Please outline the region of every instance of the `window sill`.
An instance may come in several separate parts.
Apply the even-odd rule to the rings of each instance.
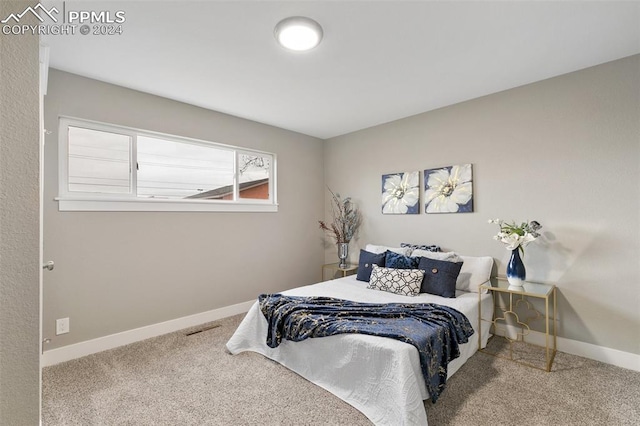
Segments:
[[[185,212],[278,212],[278,205],[264,202],[237,202],[186,200],[148,199],[95,198],[79,198],[57,197],[58,205],[59,211],[149,211],[155,212],[162,211]]]

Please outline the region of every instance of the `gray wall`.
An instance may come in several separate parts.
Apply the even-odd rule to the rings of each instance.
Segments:
[[[261,292],[277,291],[318,281],[322,260],[335,261],[335,252],[331,246],[324,252],[316,221],[328,208],[323,182],[344,195],[352,196],[366,213],[360,238],[351,247],[352,259],[357,260],[357,249],[367,243],[396,244],[405,241],[436,244],[467,255],[491,255],[497,260],[496,272],[503,275],[509,252],[491,238],[497,231],[488,218],[535,219],[544,224],[544,237],[528,247],[524,258],[529,279],[555,283],[559,286],[560,336],[640,355],[640,216],[640,142],[639,137],[640,57],[635,56],[332,139],[324,142],[294,133],[53,70],[45,103],[45,127],[50,130],[45,153],[45,258],[56,260],[57,270],[45,277],[44,336],[53,337],[55,318],[71,317],[71,334],[53,338],[52,348],[250,300]],[[54,198],[57,193],[57,116],[62,114],[275,152],[279,157],[279,213],[100,213],[58,212]],[[475,213],[462,214],[390,216],[380,214],[380,175],[469,162],[474,166]]]
[[[0,40],[0,391],[0,425],[37,425],[39,421],[40,400],[39,395],[40,378],[39,359],[39,192],[39,79],[38,38],[31,36],[11,36],[1,35]],[[0,2],[0,16],[4,17],[13,12],[21,12],[31,3],[25,2]]]
[[[317,221],[323,214],[323,145],[322,140],[51,69],[45,103],[45,128],[52,133],[47,136],[45,152],[44,239],[45,258],[56,260],[56,269],[45,277],[43,335],[52,338],[50,349],[255,299],[261,292],[274,292],[319,281],[323,258],[323,244]],[[98,212],[59,212],[57,202],[57,125],[59,114],[274,152],[277,156],[279,212],[275,213]],[[55,318],[70,317],[70,334],[55,336]]]
[[[544,237],[527,247],[524,259],[528,279],[556,283],[559,288],[559,336],[640,355],[640,56],[635,56],[332,139],[325,143],[325,182],[333,189],[356,200],[365,213],[364,225],[358,243],[362,248],[367,243],[395,245],[401,242],[432,243],[469,255],[491,255],[497,260],[497,273],[504,275],[509,253],[501,244],[491,239],[498,227],[486,223],[489,218],[536,220],[543,224]],[[381,215],[381,174],[427,169],[463,163],[473,163],[474,213],[401,216]],[[351,245],[352,259],[357,259],[357,245]],[[335,251],[327,250],[327,259],[335,259]]]

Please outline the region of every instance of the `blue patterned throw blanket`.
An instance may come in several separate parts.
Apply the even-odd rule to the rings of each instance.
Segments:
[[[326,297],[300,297],[277,294],[261,294],[258,299],[261,310],[268,322],[267,345],[272,348],[277,347],[283,339],[294,341],[301,341],[308,338],[321,337],[347,333],[364,334],[391,338],[411,344],[417,348],[427,390],[435,403],[446,384],[448,363],[460,355],[459,344],[466,343],[474,331],[466,316],[454,308],[431,303],[415,304],[385,303],[381,304],[361,303]]]

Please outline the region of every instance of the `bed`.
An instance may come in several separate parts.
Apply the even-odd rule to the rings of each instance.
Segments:
[[[335,395],[359,410],[376,425],[427,425],[427,419],[423,400],[429,399],[416,348],[410,344],[388,338],[358,334],[343,334],[294,342],[285,340],[275,349],[266,345],[267,322],[257,301],[251,308],[226,346],[229,352],[234,355],[246,351],[254,351],[274,360]],[[483,328],[483,336],[478,336],[479,299],[482,304],[483,319],[490,319],[493,313],[493,304],[490,295],[469,291],[456,290],[456,298],[447,298],[424,293],[411,297],[366,288],[369,283],[357,280],[355,274],[347,277],[284,291],[283,295],[329,297],[364,303],[436,303],[454,308],[466,315],[475,331],[467,343],[460,345],[460,356],[448,364],[448,377],[453,374],[477,351],[479,337],[484,348],[488,338],[488,327]],[[487,279],[490,274],[490,270],[482,273],[482,277],[471,277],[472,287],[464,290],[472,290]],[[469,282],[470,274],[461,272],[461,281]]]

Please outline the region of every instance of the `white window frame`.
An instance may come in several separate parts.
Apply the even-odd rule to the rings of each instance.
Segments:
[[[179,136],[69,117],[59,116],[58,152],[58,195],[55,199],[58,203],[59,211],[147,211],[224,212],[278,212],[277,195],[276,167],[277,157],[273,153]],[[170,141],[207,146],[234,152],[233,200],[170,199],[156,198],[139,198],[136,194],[136,172],[131,169],[131,194],[121,194],[83,193],[69,190],[68,177],[68,130],[70,126],[131,136],[130,157],[130,165],[136,165],[137,147],[137,136],[144,136],[164,139]],[[240,154],[267,156],[271,158],[269,173],[269,200],[239,198],[238,158]]]

